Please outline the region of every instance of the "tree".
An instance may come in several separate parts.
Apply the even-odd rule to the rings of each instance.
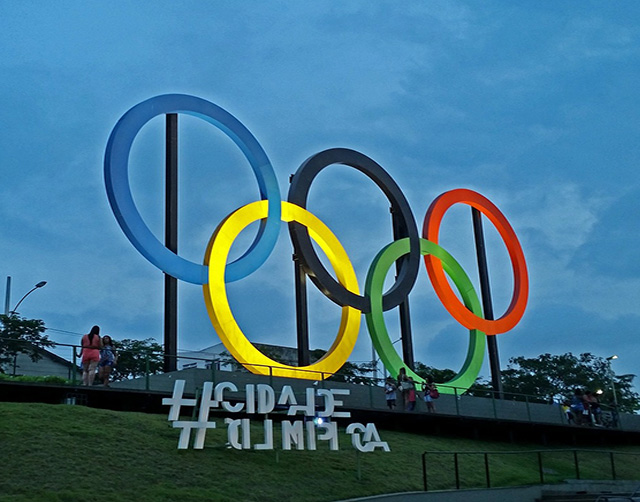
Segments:
[[[435,382],[439,382],[441,383],[449,381],[456,376],[456,372],[450,369],[439,369],[432,367],[426,365],[418,361],[415,361],[414,366],[414,372],[418,375],[426,380],[429,376],[432,377]]]
[[[40,350],[46,347],[51,347],[55,345],[44,333],[46,329],[43,321],[38,319],[27,319],[16,314],[0,315],[0,373],[4,373],[5,364],[12,363],[19,352],[28,355],[34,362],[42,358]]]
[[[152,374],[163,373],[164,354],[162,347],[151,338],[144,340],[125,339],[113,342],[118,354],[117,365],[116,367],[119,374],[125,379],[145,376],[147,373]]]
[[[419,361],[415,361],[414,366],[414,372],[418,375],[426,380],[428,377],[432,377],[435,383],[445,384],[454,378],[457,374],[454,370],[446,368],[440,369],[428,366]],[[472,387],[466,390],[459,389],[457,390],[458,394],[464,394],[469,396],[484,397],[491,396],[491,385],[483,381],[481,377],[478,377]]]
[[[370,362],[359,364],[349,362],[345,362],[343,366],[335,373],[327,378],[336,381],[361,384],[371,384],[374,380],[371,376],[373,364]],[[293,349],[282,347],[256,343],[255,347],[266,356],[275,361],[284,364],[296,366],[295,362],[287,359],[287,357]],[[235,360],[228,351],[224,350],[217,359],[221,364],[229,365],[236,371],[245,371],[243,365]],[[309,359],[311,364],[322,358],[328,351],[321,349],[316,349],[309,352]]]
[[[632,412],[640,408],[640,395],[633,391],[632,386],[634,375],[616,375],[611,372],[609,362],[604,358],[585,353],[576,356],[571,353],[552,355],[547,353],[534,358],[516,357],[510,359],[507,368],[502,370],[503,389],[505,393],[517,393],[533,395],[547,402],[562,400],[570,397],[577,388],[594,391],[602,390],[601,403],[610,404],[614,402],[612,390],[615,385],[616,396],[620,411]]]
[[[371,376],[373,365],[372,361],[359,364],[347,361],[343,364],[341,368],[329,378],[330,380],[357,384],[373,384],[374,380]],[[312,363],[320,359],[326,355],[327,351],[320,349],[317,349],[310,351],[310,360]]]

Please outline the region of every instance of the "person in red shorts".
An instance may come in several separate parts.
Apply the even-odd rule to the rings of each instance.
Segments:
[[[99,334],[100,330],[99,326],[94,325],[88,334],[84,335],[81,340],[82,352],[83,384],[86,386],[92,386],[94,380],[98,363],[100,359],[100,350],[102,346]]]

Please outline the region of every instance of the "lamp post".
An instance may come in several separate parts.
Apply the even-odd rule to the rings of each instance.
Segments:
[[[611,363],[611,361],[617,359],[618,357],[617,355],[613,355],[611,356],[606,358],[606,359],[608,363],[608,367],[609,375],[611,379],[611,383],[613,394],[614,405],[615,405],[617,410],[618,403],[615,386],[614,379],[614,374],[612,370]]]
[[[7,315],[9,314],[10,299],[11,283],[11,276],[7,276],[6,280],[6,284],[5,303],[4,314]]]
[[[41,281],[35,285],[32,289],[25,294],[11,311],[13,314],[17,313],[17,309],[27,296],[28,296],[34,291],[37,289],[44,287],[47,283],[46,281]]]
[[[37,289],[44,287],[48,283],[45,281],[41,281],[25,294],[11,311],[7,312],[9,303],[10,296],[10,292],[11,278],[7,276],[7,289],[5,301],[5,315],[13,314],[17,314],[17,309],[27,296]],[[13,363],[13,375],[15,376],[16,372],[17,362],[17,355],[15,353]]]

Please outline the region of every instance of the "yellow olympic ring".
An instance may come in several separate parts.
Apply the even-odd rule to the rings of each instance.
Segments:
[[[238,209],[222,221],[211,237],[205,254],[204,265],[208,267],[208,283],[203,285],[204,298],[208,312],[215,329],[224,345],[234,358],[253,373],[257,374],[313,380],[322,380],[337,372],[347,360],[353,349],[358,335],[361,319],[361,312],[353,307],[343,307],[339,331],[333,344],[325,356],[309,366],[298,367],[286,365],[273,360],[262,353],[247,339],[232,314],[226,292],[225,273],[228,255],[232,244],[240,232],[251,223],[260,219],[267,218],[269,201],[263,200],[248,204]],[[328,258],[341,285],[352,293],[359,294],[359,290],[355,272],[346,252],[336,237],[322,221],[302,207],[283,201],[281,205],[282,212],[281,219],[286,222],[294,221],[307,227],[310,236],[320,247]]]

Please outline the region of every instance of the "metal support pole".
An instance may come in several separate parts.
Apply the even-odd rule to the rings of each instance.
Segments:
[[[618,406],[618,402],[616,390],[615,385],[615,374],[612,369],[611,360],[616,359],[617,359],[617,356],[613,356],[606,358],[608,365],[609,375],[611,379],[611,384],[613,395],[613,401],[617,412]]]
[[[422,464],[423,478],[423,482],[424,492],[428,491],[428,479],[426,461],[426,452],[422,452]]]
[[[10,304],[11,288],[11,277],[7,276],[6,282],[6,286],[5,303],[4,315],[9,315]]]
[[[492,403],[494,418],[497,419],[498,417],[496,402],[495,403],[496,397],[496,392],[492,392]]]
[[[540,483],[544,485],[544,473],[543,468],[542,453],[538,450],[537,454],[539,473]]]
[[[166,159],[165,222],[165,245],[171,251],[177,254],[178,248],[178,114],[166,114]],[[164,372],[170,372],[177,370],[177,279],[165,273],[164,324]]]
[[[400,328],[402,340],[403,358],[405,364],[412,370],[415,368],[414,354],[411,329],[409,302],[408,296],[398,307],[400,322]],[[392,212],[392,220],[394,240],[397,240],[407,233],[406,229],[401,220]],[[403,262],[409,258],[406,255],[396,260],[396,277],[400,272]]]
[[[373,385],[377,385],[378,381],[378,373],[377,354],[375,348],[375,346],[372,338],[371,342],[372,356],[372,369]]]
[[[454,467],[455,479],[456,489],[459,490],[460,488],[459,466],[458,457],[458,453],[454,453]]]
[[[149,353],[145,353],[145,390],[149,391],[150,387],[150,368]]]
[[[482,225],[481,212],[475,208],[472,208],[472,216],[477,257],[484,315],[485,319],[490,320],[494,319],[486,255],[486,251]],[[499,399],[503,399],[503,391],[497,342],[497,338],[494,334],[493,336],[487,336],[487,344],[491,373],[492,386]]]
[[[484,454],[485,472],[487,488],[491,488],[490,475],[489,462],[488,457],[488,453],[485,452]]]
[[[309,343],[308,318],[308,309],[306,283],[306,274],[298,258],[295,254],[293,256],[295,279],[296,317],[297,346],[298,348],[298,366],[307,366],[310,364]]]
[[[77,375],[77,362],[76,347],[74,344],[72,347],[72,367],[71,372],[72,370],[71,379],[72,385],[76,385]]]
[[[612,479],[615,480],[617,479],[616,474],[614,456],[614,451],[610,452],[610,460],[612,475]]]

